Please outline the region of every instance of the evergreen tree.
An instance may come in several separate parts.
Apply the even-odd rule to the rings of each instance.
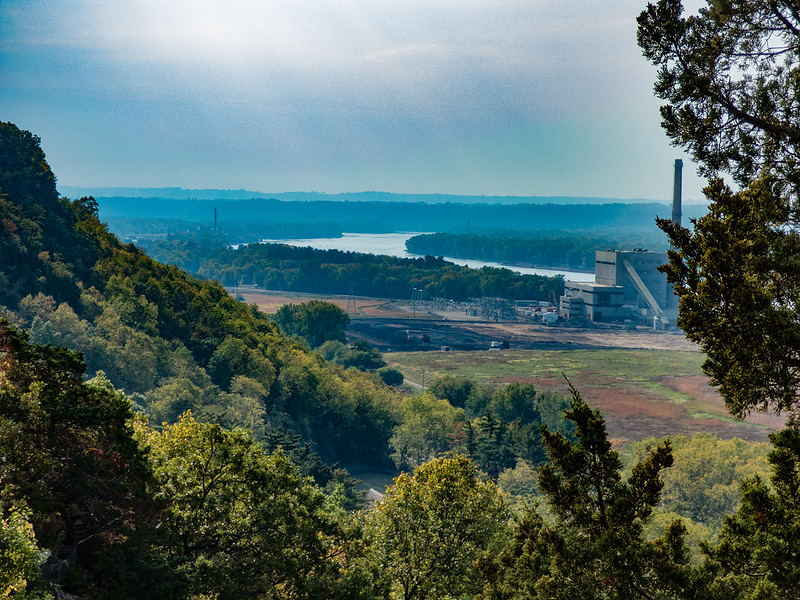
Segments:
[[[542,428],[545,444],[551,463],[539,469],[539,486],[554,516],[554,522],[548,522],[534,509],[529,509],[517,526],[514,539],[501,558],[502,569],[487,590],[487,597],[550,600],[570,598],[613,600],[666,599],[695,597],[700,588],[699,579],[689,563],[689,554],[683,540],[685,530],[680,523],[674,523],[660,539],[650,543],[643,538],[643,526],[660,498],[662,484],[658,473],[672,462],[669,443],[659,446],[643,461],[636,465],[627,481],[621,479],[622,463],[607,438],[605,424],[599,412],[587,406],[573,387],[572,405],[565,416],[575,423],[577,441],[571,441],[561,433]]]
[[[770,436],[774,448],[768,457],[773,472],[770,486],[758,476],[745,480],[742,485],[743,494],[739,511],[725,518],[718,545],[706,548],[710,572],[714,574],[715,591],[719,597],[746,600],[761,600],[800,597],[800,483],[800,425],[794,420],[788,428]]]

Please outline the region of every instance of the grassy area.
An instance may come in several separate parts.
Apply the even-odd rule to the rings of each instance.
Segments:
[[[462,352],[425,352],[393,353],[385,355],[386,360],[404,373],[407,378],[420,383],[422,368],[426,373],[426,379],[431,379],[448,374],[465,376],[480,382],[490,384],[503,384],[511,381],[534,382],[545,380],[563,380],[562,373],[573,382],[583,379],[602,379],[611,387],[637,388],[660,391],[666,395],[671,395],[669,389],[658,383],[658,378],[666,376],[697,376],[702,374],[701,366],[703,359],[700,353],[662,350],[589,349],[561,351],[535,350],[521,350]]]
[[[781,420],[772,417],[754,418],[748,422],[737,421],[729,415],[716,389],[709,387],[701,368],[704,355],[694,351],[624,349],[582,349],[559,351],[537,350],[515,350],[460,352],[417,352],[384,354],[385,358],[390,365],[402,371],[407,381],[420,384],[424,381],[426,385],[442,375],[464,376],[483,384],[500,385],[512,382],[531,383],[541,390],[551,390],[565,395],[569,393],[566,378],[577,388],[588,403],[600,409],[605,416],[610,435],[619,441],[682,433],[688,435],[700,431],[709,431],[724,438],[735,437],[764,441],[768,432],[781,426]]]

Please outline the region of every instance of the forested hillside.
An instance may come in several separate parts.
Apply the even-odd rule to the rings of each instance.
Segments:
[[[91,374],[102,369],[113,385],[128,392],[154,422],[172,421],[189,409],[232,426],[254,423],[297,432],[329,462],[367,463],[378,467],[388,464],[387,444],[393,422],[391,407],[395,395],[377,379],[331,366],[298,342],[286,338],[275,323],[255,309],[233,300],[217,282],[194,279],[178,268],[156,262],[133,245],[125,245],[106,231],[97,218],[97,206],[91,198],[72,201],[58,198],[53,177],[35,136],[6,124],[2,128],[3,167],[0,171],[0,218],[5,232],[0,241],[0,301],[7,320],[28,330],[34,342],[60,344],[81,352]]]

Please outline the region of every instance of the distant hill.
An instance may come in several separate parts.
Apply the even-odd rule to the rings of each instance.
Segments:
[[[448,203],[465,204],[642,204],[667,202],[663,199],[551,196],[506,196],[427,194],[411,194],[370,191],[329,194],[318,192],[279,192],[269,193],[240,189],[236,190],[218,189],[186,189],[178,187],[157,188],[69,186],[59,185],[60,193],[71,198],[86,196],[109,198],[117,197],[198,200],[240,200],[272,198],[285,201],[367,202],[405,202],[435,204]]]
[[[322,200],[288,201],[271,198],[202,200],[143,197],[112,197],[96,196],[100,218],[106,221],[125,219],[173,220],[210,225],[216,212],[218,223],[226,229],[231,225],[293,223],[334,226],[345,232],[382,232],[405,231],[428,232],[482,232],[519,229],[534,230],[648,232],[661,235],[655,224],[656,217],[670,217],[672,205],[655,203],[569,204],[548,203],[544,204],[432,203],[400,201],[340,201]],[[684,219],[700,216],[706,212],[705,206],[691,205],[684,207]]]

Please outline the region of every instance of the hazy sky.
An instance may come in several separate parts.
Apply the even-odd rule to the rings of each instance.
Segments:
[[[437,193],[504,195],[555,195],[671,199],[673,159],[684,158],[684,198],[700,200],[702,184],[684,153],[669,145],[659,126],[658,101],[651,96],[655,70],[643,59],[635,41],[635,18],[645,6],[645,0],[113,0],[0,0],[0,118],[37,133],[60,184],[76,186],[170,186],[281,191]]]

